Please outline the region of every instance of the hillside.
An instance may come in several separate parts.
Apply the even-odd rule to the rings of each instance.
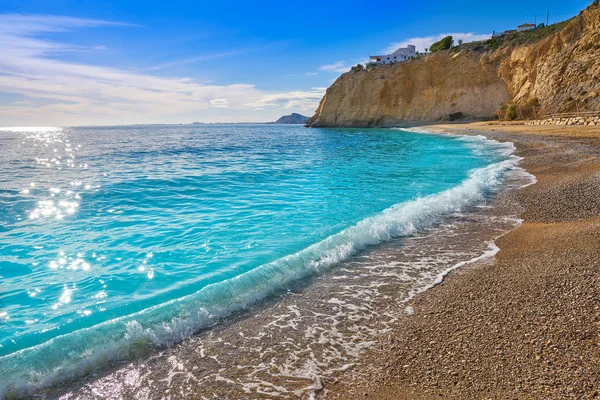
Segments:
[[[295,113],[291,113],[293,114],[283,116],[278,119],[278,120],[273,123],[275,124],[302,124],[306,123],[309,118],[300,114]]]
[[[355,69],[339,77],[326,92],[314,116],[307,122],[307,126],[386,126],[406,123],[450,119],[462,116],[470,118],[493,118],[500,107],[510,102],[520,105],[535,102],[539,103],[541,113],[600,109],[600,5],[595,2],[576,17],[568,21],[541,29],[478,43],[471,43],[417,58],[401,64],[383,65],[368,69]]]

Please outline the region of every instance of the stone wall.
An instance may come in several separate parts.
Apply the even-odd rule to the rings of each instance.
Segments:
[[[528,125],[557,125],[562,126],[579,125],[600,126],[600,114],[595,116],[585,116],[563,117],[553,117],[545,119],[540,120],[526,121],[525,124]]]

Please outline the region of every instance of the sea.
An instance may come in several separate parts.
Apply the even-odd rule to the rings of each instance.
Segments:
[[[295,125],[219,124],[211,125],[140,125],[136,126],[0,128],[0,397],[44,393],[45,398],[315,398],[327,392],[327,382],[335,381],[405,313],[415,312],[404,305],[409,298],[442,281],[448,271],[496,253],[493,239],[519,224],[518,211],[508,207],[500,212],[492,204],[506,190],[531,183],[531,178],[520,167],[514,146],[477,136],[458,136],[407,129],[319,129]]]

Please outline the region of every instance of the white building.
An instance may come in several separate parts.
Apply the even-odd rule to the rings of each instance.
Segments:
[[[391,54],[385,55],[370,56],[370,63],[377,64],[390,64],[400,62],[404,62],[412,57],[416,56],[416,47],[413,45],[409,45],[405,48],[400,48]]]
[[[517,28],[517,31],[520,32],[530,30],[532,30],[536,28],[536,24],[526,23],[521,25],[520,24]]]
[[[507,30],[501,33],[498,33],[494,31],[492,35],[492,38],[497,38],[506,35],[511,35],[520,32],[532,30],[536,29],[537,27],[535,24],[527,23],[518,26],[517,29],[509,30]],[[539,27],[543,28],[545,25],[540,23]]]

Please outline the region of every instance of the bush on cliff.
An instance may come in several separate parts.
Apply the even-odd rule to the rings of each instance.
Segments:
[[[511,121],[515,120],[517,117],[517,109],[515,104],[514,103],[510,103],[512,104],[509,104],[506,110],[506,112],[505,119]]]
[[[432,53],[442,50],[447,50],[453,47],[454,41],[452,36],[447,36],[439,41],[432,44],[429,49]]]

